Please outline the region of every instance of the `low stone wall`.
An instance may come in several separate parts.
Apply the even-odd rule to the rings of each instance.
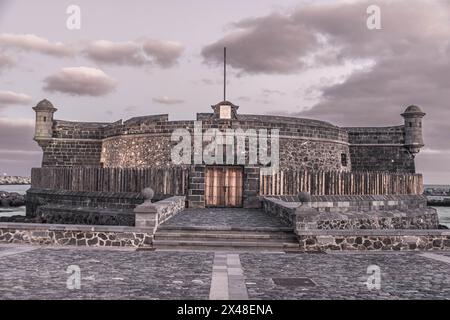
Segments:
[[[297,222],[297,218],[296,209],[302,203],[294,202],[288,202],[275,197],[262,197],[261,200],[262,204],[262,208],[266,213],[274,215],[295,229]]]
[[[143,197],[138,193],[132,192],[106,192],[72,191],[48,189],[40,189],[32,188],[27,191],[26,201],[27,203],[27,216],[31,217],[36,215],[39,207],[47,204],[58,205],[69,207],[80,207],[102,209],[108,208],[109,209],[128,210],[132,211],[135,207],[144,201]]]
[[[135,217],[135,223],[136,227],[144,228],[148,228],[155,232],[160,224],[166,221],[177,214],[185,208],[186,196],[174,196],[158,202],[152,203],[148,201],[145,202],[134,209]]]
[[[309,231],[301,231],[298,235],[301,250],[308,252],[343,250],[376,250],[380,251],[391,250],[397,251],[404,250],[450,250],[450,230],[311,230]]]
[[[174,216],[180,212],[185,209],[186,196],[174,196],[154,203],[154,205],[158,214],[158,223],[161,224]]]
[[[326,195],[311,195],[311,207],[315,208],[319,211],[328,212],[363,211],[384,210],[398,210],[424,208],[427,208],[427,198],[422,195],[406,194],[408,195]],[[268,197],[288,202],[299,202],[298,196],[284,195],[286,196],[268,196]]]
[[[64,224],[108,225],[125,226],[135,226],[135,221],[134,208],[144,202],[144,199],[140,193],[130,192],[106,192],[57,190],[32,188],[27,191],[27,211],[26,218],[18,217],[0,218],[0,222],[28,222],[41,223]],[[161,201],[171,195],[157,194],[151,201]]]
[[[132,210],[118,210],[77,207],[69,207],[62,205],[54,205],[50,204],[48,205],[40,206],[37,211],[36,216],[32,219],[37,223],[60,224],[72,224],[95,225],[126,226],[135,226],[135,217]]]
[[[60,246],[67,245],[84,246],[107,247],[151,247],[153,238],[153,234],[146,229],[142,229],[131,227],[107,226],[62,225],[37,224],[23,223],[0,223],[0,243],[15,243],[37,245],[53,245]]]
[[[291,197],[286,201],[281,197],[264,197],[262,200],[264,211],[277,216],[291,225],[297,233],[304,230],[327,229],[438,229],[439,223],[437,212],[435,209],[426,206],[426,199],[422,196],[325,196],[315,196],[310,203],[294,202],[295,198]]]
[[[395,211],[348,212],[340,213],[324,213],[312,214],[308,211],[303,213],[300,207],[298,211],[297,228],[301,230],[320,229],[324,230],[331,229],[438,229],[439,222],[436,210],[432,208],[424,209],[408,210],[407,212]]]
[[[104,226],[61,224],[17,223],[12,223],[6,222],[0,223],[0,243],[14,243],[29,244],[52,245],[61,245],[119,247],[151,247],[152,245],[154,232],[159,224],[167,220],[185,208],[185,196],[178,196],[169,198],[153,203],[149,201],[145,202],[136,208],[136,227],[120,226]]]

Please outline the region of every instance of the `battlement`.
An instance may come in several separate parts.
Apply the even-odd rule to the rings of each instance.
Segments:
[[[284,116],[244,114],[237,114],[238,107],[227,101],[212,106],[214,113],[197,113],[196,120],[184,120],[170,121],[167,114],[141,116],[109,123],[103,122],[82,122],[59,120],[53,120],[53,114],[56,110],[48,100],[44,100],[35,107],[37,118],[35,139],[44,150],[43,166],[69,166],[73,165],[99,167],[135,167],[140,168],[166,166],[173,166],[171,159],[171,150],[175,143],[172,139],[172,133],[178,129],[187,130],[192,136],[196,125],[196,121],[200,121],[203,134],[207,129],[218,129],[224,133],[228,130],[241,130],[245,132],[254,132],[278,130],[280,145],[280,169],[293,169],[353,171],[362,171],[415,172],[414,157],[423,145],[421,134],[421,120],[424,114],[417,106],[410,106],[402,115],[406,122],[402,125],[382,127],[339,127],[328,122],[319,120]]]
[[[348,140],[351,145],[372,144],[404,144],[405,140],[404,135],[405,133],[403,124],[398,126],[380,127],[348,127],[344,128],[348,133]]]

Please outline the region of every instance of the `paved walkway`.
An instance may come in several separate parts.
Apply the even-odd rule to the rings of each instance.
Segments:
[[[450,252],[349,252],[330,254],[285,254],[263,253],[191,252],[168,252],[134,251],[127,249],[117,249],[66,247],[36,247],[12,245],[1,245],[0,250],[0,299],[210,299],[340,299],[450,299]],[[379,290],[372,285],[369,290],[368,283],[375,269],[379,271]],[[74,279],[79,270],[80,277],[79,290]]]
[[[226,208],[218,208],[210,209],[207,208],[203,209],[186,209],[161,225],[161,227],[169,226],[172,227],[179,227],[183,226],[188,227],[192,226],[227,227],[272,227],[276,228],[281,227],[288,227],[281,220],[259,209]]]
[[[214,261],[210,293],[210,300],[248,300],[248,295],[246,285],[245,285],[243,272],[238,254],[216,253]]]

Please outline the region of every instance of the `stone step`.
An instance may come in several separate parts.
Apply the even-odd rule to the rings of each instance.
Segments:
[[[159,232],[160,231],[201,231],[205,232],[210,231],[224,231],[228,232],[233,231],[242,232],[240,231],[249,232],[284,232],[293,233],[293,228],[289,227],[252,227],[230,226],[172,226],[168,226],[163,224],[158,227]]]
[[[295,242],[287,242],[279,241],[275,242],[265,241],[212,241],[190,240],[159,240],[155,239],[152,244],[156,250],[174,249],[205,250],[209,249],[214,250],[220,249],[221,250],[235,249],[256,250],[269,250],[274,251],[295,250],[299,248],[299,244]]]
[[[217,239],[224,240],[255,240],[276,241],[281,240],[296,241],[297,238],[295,234],[283,232],[276,232],[266,233],[258,232],[254,233],[244,232],[236,232],[236,231],[224,233],[225,232],[212,232],[190,231],[159,231],[155,234],[155,238],[161,240],[192,240],[192,239],[205,241]]]

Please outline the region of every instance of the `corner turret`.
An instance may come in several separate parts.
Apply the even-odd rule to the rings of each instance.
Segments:
[[[37,104],[33,109],[36,113],[35,132],[34,140],[36,141],[44,139],[48,139],[52,138],[53,116],[57,109],[53,106],[51,102],[46,99],[44,99]]]
[[[424,145],[422,131],[422,119],[426,114],[417,106],[411,105],[400,115],[404,118],[405,134],[405,146],[410,153],[414,156],[417,154]]]

